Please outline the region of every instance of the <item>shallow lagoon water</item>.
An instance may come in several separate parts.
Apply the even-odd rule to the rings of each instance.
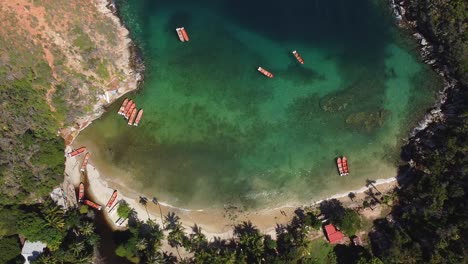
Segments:
[[[147,70],[144,84],[137,93],[129,95],[145,113],[140,127],[130,127],[116,113],[123,99],[112,105],[107,113],[80,134],[76,144],[86,144],[93,153],[93,163],[105,176],[133,190],[180,207],[191,208],[219,207],[228,202],[254,208],[309,202],[364,185],[367,179],[395,177],[400,147],[404,138],[434,100],[435,92],[441,84],[428,67],[420,63],[413,53],[416,48],[394,26],[390,13],[376,1],[263,1],[198,1],[196,5],[191,1],[137,1],[119,0],[120,13],[142,51]],[[336,171],[335,157],[346,154],[350,163],[351,176],[341,178]],[[190,37],[190,42],[180,43],[175,30],[184,25]],[[272,80],[256,72],[259,65],[276,74]],[[292,54],[297,49],[306,62],[300,66]]]

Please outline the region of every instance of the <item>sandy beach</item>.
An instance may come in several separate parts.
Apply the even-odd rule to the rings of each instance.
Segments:
[[[278,208],[253,211],[242,211],[235,208],[200,210],[191,210],[174,207],[164,203],[160,203],[163,218],[169,212],[175,212],[181,219],[181,221],[187,232],[190,232],[192,226],[196,224],[201,227],[203,232],[209,239],[215,237],[228,238],[232,237],[232,229],[234,225],[246,221],[250,221],[263,233],[276,237],[275,228],[277,224],[284,224],[289,222],[293,216],[295,210],[299,207],[293,206],[279,206]],[[124,199],[135,211],[139,219],[143,220],[152,219],[162,226],[161,214],[159,207],[152,202],[152,197],[148,197],[148,202],[146,207],[139,203],[140,196],[129,189],[116,183],[105,181],[98,171],[92,164],[92,158],[86,169],[86,173],[80,173],[79,169],[84,158],[84,155],[76,157],[67,157],[66,162],[66,179],[70,181],[77,187],[81,181],[86,183],[86,195],[92,199],[97,203],[103,206],[103,212],[115,229],[125,228],[126,222],[119,226],[114,223],[118,220],[117,210],[113,210],[109,215],[108,208],[104,208],[114,190],[118,190],[118,194],[117,201]],[[351,190],[330,196],[328,199],[337,199],[341,201],[345,207],[360,207],[366,196],[365,191],[370,188],[364,186],[357,190]],[[382,194],[383,193],[390,191],[398,184],[395,178],[377,180],[374,184]],[[306,204],[298,208],[310,207],[318,204],[322,201],[318,201],[312,204]],[[355,197],[352,202],[348,195],[351,192],[355,193]],[[71,151],[71,147],[67,147],[67,152]]]

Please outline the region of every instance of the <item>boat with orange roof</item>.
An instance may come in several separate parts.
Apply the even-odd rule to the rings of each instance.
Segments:
[[[176,31],[181,42],[184,42],[185,40],[183,35],[182,32],[181,28],[176,28]]]
[[[143,109],[140,109],[137,115],[136,120],[133,124],[134,126],[138,126],[138,125],[141,120],[143,113]]]
[[[135,107],[132,111],[132,112],[128,121],[128,125],[132,125],[135,120],[137,112],[137,110]]]
[[[83,201],[84,195],[84,184],[81,182],[79,186],[79,192],[78,201],[81,202]]]
[[[295,50],[292,52],[294,56],[295,56],[297,60],[300,64],[304,64],[304,60],[302,58],[296,50]]]
[[[262,73],[264,75],[269,78],[273,78],[274,75],[268,71],[261,67],[258,67],[258,71]]]
[[[124,117],[129,110],[133,103],[133,102],[131,99],[127,104],[123,112],[122,111],[122,115],[124,115]]]
[[[67,153],[68,158],[69,157],[73,157],[78,155],[82,153],[86,150],[86,147],[80,147],[80,148],[70,151],[72,152]]]
[[[129,100],[127,97],[123,102],[118,112],[119,115],[122,115],[123,111],[124,111],[127,104]]]
[[[111,208],[118,195],[117,190],[114,190],[114,191],[107,204],[107,207],[110,208]]]
[[[89,200],[84,199],[86,200],[82,201],[85,202],[83,203],[95,209],[100,210],[102,209],[102,206],[93,202]]]
[[[345,176],[349,174],[349,170],[348,166],[347,159],[344,155],[342,159],[343,164],[343,168],[344,174]]]
[[[126,112],[125,119],[129,119],[129,118],[135,109],[136,107],[135,103],[134,102],[127,113]]]
[[[84,172],[86,168],[88,161],[90,157],[90,153],[88,151],[88,154],[87,152],[83,161],[82,165],[80,169],[81,172]]]
[[[343,162],[341,157],[338,157],[336,163],[337,161],[337,165],[340,176],[344,176],[345,174],[343,167]]]
[[[189,37],[184,27],[181,27],[180,30],[182,33],[184,40],[188,42],[189,41]]]

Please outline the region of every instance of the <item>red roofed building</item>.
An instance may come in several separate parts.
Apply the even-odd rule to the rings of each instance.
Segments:
[[[332,224],[329,224],[325,226],[326,235],[328,239],[331,244],[334,244],[338,242],[344,238],[344,237],[343,233],[342,233],[335,228]]]

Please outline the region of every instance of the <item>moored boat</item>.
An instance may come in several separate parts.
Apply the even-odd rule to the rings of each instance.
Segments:
[[[184,42],[185,40],[183,35],[182,32],[181,28],[176,28],[176,31],[181,42]]]
[[[140,109],[137,115],[136,120],[133,124],[134,126],[138,126],[138,125],[141,120],[143,113],[143,109]]]
[[[302,58],[296,50],[295,50],[292,52],[294,56],[295,56],[297,60],[300,64],[304,64],[304,60]]]
[[[78,155],[82,153],[86,150],[86,147],[81,147],[79,148],[74,150],[68,153],[67,154],[68,157],[73,157]]]
[[[132,103],[131,107],[129,109],[124,116],[125,119],[129,119],[130,116],[132,112],[135,108],[136,107],[135,103]]]
[[[88,161],[90,157],[90,153],[88,151],[88,154],[87,152],[83,161],[82,165],[80,169],[81,172],[84,172],[86,168]]]
[[[184,40],[188,42],[189,41],[189,37],[184,27],[181,27],[180,29],[182,33]]]
[[[348,165],[347,160],[347,159],[344,155],[342,159],[343,165],[343,167],[344,175],[348,175],[349,173]]]
[[[84,197],[84,184],[81,182],[79,186],[79,191],[78,202],[82,202]]]
[[[273,78],[274,75],[268,71],[261,67],[258,67],[258,71],[262,73],[264,75],[269,78]]]
[[[89,200],[84,199],[86,200],[82,201],[85,202],[83,203],[95,209],[100,210],[102,209],[102,206],[93,202]]]
[[[338,157],[336,163],[337,161],[337,165],[340,176],[344,176],[345,174],[343,169],[343,165],[342,158],[340,157]]]
[[[123,112],[122,111],[122,115],[123,115],[125,116],[129,110],[133,103],[133,102],[131,99],[127,104]]]
[[[124,111],[127,104],[129,100],[127,97],[123,102],[118,112],[119,115],[122,115],[123,111]]]
[[[107,207],[110,208],[111,208],[111,207],[116,199],[118,194],[116,189],[115,191],[114,189],[114,191],[107,204]]]
[[[127,124],[130,125],[132,125],[135,120],[137,112],[137,109],[135,108],[133,109]]]

